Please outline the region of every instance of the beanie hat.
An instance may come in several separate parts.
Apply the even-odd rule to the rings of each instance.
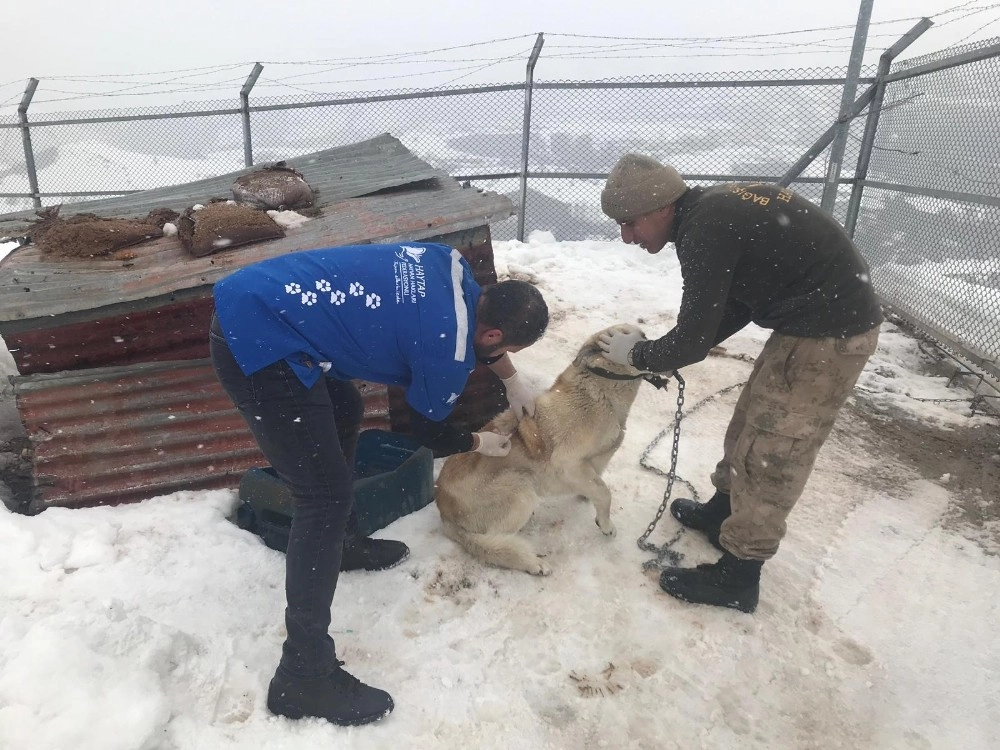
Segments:
[[[629,221],[673,203],[687,191],[687,185],[676,170],[671,166],[662,164],[652,157],[634,153],[628,153],[621,157],[610,173],[601,195],[602,211],[617,222]]]

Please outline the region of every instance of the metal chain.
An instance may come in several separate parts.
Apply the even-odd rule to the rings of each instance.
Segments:
[[[996,410],[986,399],[1000,399],[1000,395],[982,394],[977,394],[970,397],[948,398],[929,398],[915,397],[908,393],[901,394],[912,401],[937,404],[946,403],[968,403],[970,410],[968,417],[975,417],[979,411],[991,416],[996,416]],[[879,395],[883,392],[856,385],[856,389],[862,392],[875,395]]]
[[[637,540],[638,547],[644,551],[656,553],[656,557],[643,563],[643,570],[664,568],[667,564],[676,565],[682,561],[684,555],[671,549],[684,533],[683,527],[667,542],[659,546],[647,541],[667,509],[671,498],[674,481],[683,482],[691,490],[694,501],[699,499],[698,492],[691,483],[676,475],[679,451],[680,433],[680,425],[685,415],[683,413],[685,381],[676,371],[674,375],[678,383],[677,405],[672,427],[673,439],[671,450],[671,462],[669,471],[665,472],[647,462],[649,455],[671,428],[667,428],[659,433],[641,455],[639,463],[644,468],[666,478],[667,482],[662,501],[653,520],[649,523],[645,531]],[[743,381],[726,387],[710,395],[695,405],[687,416],[694,414],[706,404],[731,391],[746,385]]]
[[[685,398],[685,380],[675,371],[674,376],[678,384],[677,402],[673,428],[673,441],[671,449],[671,462],[670,469],[667,475],[667,484],[663,499],[654,518],[648,525],[645,531],[637,540],[637,545],[644,551],[657,553],[656,563],[668,555],[670,546],[679,536],[669,542],[661,548],[654,544],[647,542],[648,537],[652,534],[667,508],[676,476],[676,469],[679,452],[680,430],[680,424],[683,418],[683,406]],[[659,440],[659,435],[640,457],[641,465],[649,452]]]

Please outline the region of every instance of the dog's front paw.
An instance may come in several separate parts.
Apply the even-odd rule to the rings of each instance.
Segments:
[[[595,522],[603,533],[607,536],[612,537],[616,536],[617,531],[615,526],[610,519],[602,523],[601,518],[596,518]]]
[[[551,569],[549,565],[539,557],[535,559],[535,564],[531,565],[527,570],[528,573],[539,576],[546,576],[551,573]]]

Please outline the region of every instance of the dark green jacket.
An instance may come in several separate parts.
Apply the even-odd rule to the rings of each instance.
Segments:
[[[747,183],[690,189],[677,203],[672,235],[683,276],[683,295],[676,326],[659,340],[638,343],[632,352],[633,363],[641,369],[659,372],[673,370],[705,359],[709,350],[751,322],[785,335],[813,338],[830,337],[845,338],[868,331],[883,321],[880,302],[871,285],[868,267],[842,227],[827,212],[788,189],[769,184]]]

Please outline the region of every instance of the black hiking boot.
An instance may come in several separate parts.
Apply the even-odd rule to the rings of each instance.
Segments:
[[[339,726],[357,726],[377,721],[392,711],[394,704],[390,695],[385,691],[366,685],[343,669],[343,662],[338,661],[334,670],[329,676],[313,678],[303,678],[292,675],[280,667],[270,682],[267,699],[267,707],[272,713],[292,719],[299,719],[307,716],[322,718]]]
[[[671,515],[685,527],[705,533],[710,543],[721,551],[725,552],[719,541],[721,525],[731,514],[731,508],[730,495],[718,491],[705,503],[699,503],[691,499],[679,498],[673,501],[670,506]]]
[[[357,570],[376,571],[383,570],[394,567],[406,559],[409,555],[409,548],[402,542],[393,540],[375,539],[368,537],[353,538],[349,537],[345,539],[340,571],[353,571]]]
[[[687,602],[734,608],[746,613],[755,612],[759,598],[759,581],[763,561],[740,559],[726,551],[716,563],[699,565],[694,569],[671,567],[663,570],[660,577],[660,586],[668,594]]]

